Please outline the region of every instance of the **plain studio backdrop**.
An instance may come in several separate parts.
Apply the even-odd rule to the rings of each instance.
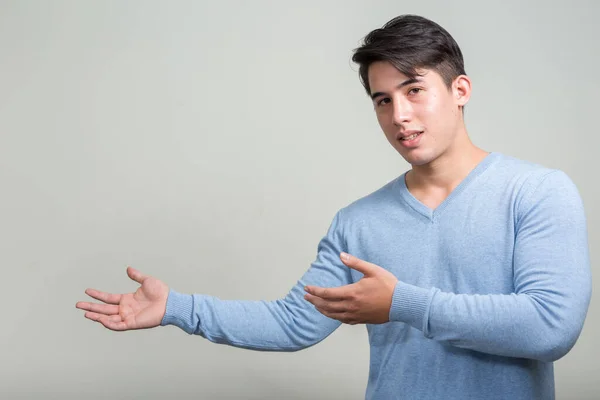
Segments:
[[[599,2],[349,1],[0,1],[0,265],[2,269],[2,328],[0,332],[0,397],[8,399],[362,399],[367,382],[369,350],[365,326],[343,326],[319,345],[294,353],[256,352],[215,344],[172,327],[115,333],[87,319],[74,307],[88,287],[119,293],[131,292],[139,286],[125,275],[128,264],[159,278],[179,292],[212,294],[224,299],[273,300],[284,296],[315,258],[317,246],[338,209],[384,185],[409,167],[384,138],[350,57],[364,35],[401,13],[421,14],[443,25],[460,44],[474,89],[466,111],[466,125],[476,145],[566,171],[578,186],[586,207],[594,280],[598,284],[600,225],[597,107],[600,30],[596,18],[600,11]],[[600,399],[599,372],[600,303],[594,298],[582,334],[573,351],[555,364],[558,399]],[[408,246],[420,237],[398,239],[398,246]]]

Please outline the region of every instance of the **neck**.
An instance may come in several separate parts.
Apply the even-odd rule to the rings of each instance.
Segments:
[[[424,190],[431,189],[440,189],[450,191],[454,189],[489,153],[475,146],[469,139],[467,135],[463,135],[461,140],[439,157],[427,164],[423,165],[416,165],[407,173],[406,178],[407,185],[411,188]]]

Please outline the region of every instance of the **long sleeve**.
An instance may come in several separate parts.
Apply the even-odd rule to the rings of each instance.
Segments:
[[[459,294],[444,292],[436,288],[422,288],[400,282],[396,286],[390,312],[390,320],[405,322],[422,331],[426,337],[440,341],[445,341],[459,347],[497,355],[551,361],[561,358],[572,348],[581,332],[591,297],[591,277],[586,224],[582,201],[574,184],[563,172],[555,170],[545,175],[538,185],[528,192],[518,204],[513,265],[514,273],[514,294]],[[482,272],[490,266],[482,266]]]
[[[336,214],[325,237],[320,241],[316,259],[304,275],[283,299],[272,301],[248,301],[222,300],[215,297],[198,294],[188,295],[171,290],[168,299],[166,313],[160,325],[175,325],[189,334],[197,334],[213,342],[249,349],[268,351],[295,351],[314,345],[330,335],[341,323],[328,318],[317,311],[314,306],[304,299],[305,285],[332,286],[339,286],[352,283],[350,271],[339,259],[340,252],[345,250],[340,212]]]

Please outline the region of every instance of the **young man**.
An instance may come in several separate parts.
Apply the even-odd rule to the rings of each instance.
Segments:
[[[319,343],[342,323],[366,323],[371,347],[370,371],[366,395],[367,399],[554,399],[553,362],[568,353],[580,334],[590,300],[591,285],[585,216],[580,197],[572,181],[563,173],[478,148],[469,140],[462,113],[471,93],[471,81],[465,74],[461,51],[449,33],[435,23],[422,17],[407,15],[396,18],[366,36],[364,44],[355,51],[353,60],[359,64],[361,80],[375,107],[377,118],[386,138],[412,168],[383,187],[340,210],[319,245],[317,259],[284,299],[271,302],[223,301],[211,296],[179,294],[157,279],[128,267],[127,274],[142,285],[134,294],[118,295],[89,290],[85,293],[108,304],[77,303],[77,307],[88,311],[85,316],[113,330],[139,329],[171,324],[215,342],[257,350],[294,351]]]

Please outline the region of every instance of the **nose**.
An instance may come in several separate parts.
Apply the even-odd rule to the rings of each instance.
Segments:
[[[400,126],[405,124],[411,121],[413,111],[409,101],[407,101],[400,96],[394,100],[393,105],[393,124],[396,126]]]

